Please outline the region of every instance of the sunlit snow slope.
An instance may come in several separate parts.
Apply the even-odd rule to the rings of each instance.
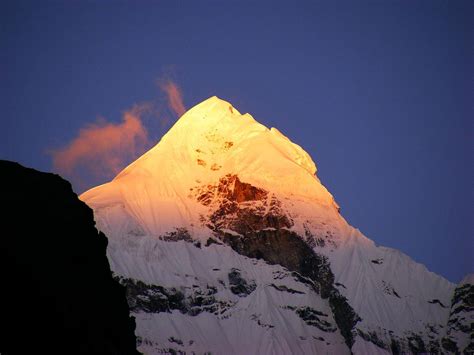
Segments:
[[[127,167],[113,181],[87,191],[81,197],[94,211],[98,227],[110,238],[108,256],[115,273],[129,289],[128,296],[137,320],[137,335],[141,338],[140,349],[148,354],[171,350],[238,354],[281,353],[349,353],[351,349],[355,353],[407,353],[449,351],[442,348],[455,286],[398,251],[378,246],[344,221],[332,196],[317,178],[315,164],[307,153],[274,128],[268,129],[248,114],[241,115],[230,103],[212,96],[185,113],[155,147]]]

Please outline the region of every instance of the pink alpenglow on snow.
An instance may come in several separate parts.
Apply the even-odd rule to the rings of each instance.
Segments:
[[[348,223],[341,215],[333,197],[318,179],[316,165],[303,148],[292,142],[275,128],[268,128],[257,122],[249,113],[242,114],[229,103],[214,96],[188,110],[154,147],[124,169],[110,182],[87,191],[79,197],[93,209],[98,226],[109,238],[108,257],[114,272],[137,298],[128,299],[137,322],[137,334],[142,339],[140,350],[153,354],[171,348],[182,351],[239,354],[275,353],[280,354],[325,353],[385,354],[394,351],[411,353],[431,348],[446,351],[441,342],[446,335],[452,297],[456,286],[399,251],[377,245]],[[311,260],[317,260],[308,271],[304,264]],[[310,276],[322,270],[328,271],[316,277]],[[300,264],[294,262],[304,255]],[[300,277],[306,272],[310,279]],[[340,307],[345,307],[341,317]],[[350,321],[345,320],[350,312]]]

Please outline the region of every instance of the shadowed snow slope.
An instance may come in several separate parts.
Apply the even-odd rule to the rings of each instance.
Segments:
[[[445,333],[455,286],[398,251],[378,246],[344,221],[332,196],[317,178],[315,164],[307,153],[274,128],[268,129],[248,114],[241,115],[230,103],[212,96],[185,113],[155,147],[127,167],[113,181],[87,191],[80,198],[93,208],[98,227],[110,237],[108,254],[113,270],[129,290],[129,303],[136,305],[137,331],[141,338],[140,349],[151,353],[170,349],[186,351],[225,353],[286,353],[319,352],[340,353],[352,351],[359,354],[443,351],[441,341]],[[235,285],[235,270],[245,282]]]

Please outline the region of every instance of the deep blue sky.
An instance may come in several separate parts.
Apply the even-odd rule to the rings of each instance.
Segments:
[[[14,1],[0,2],[0,101],[2,109],[0,132],[0,158],[13,160],[49,172],[52,168],[49,150],[63,146],[76,136],[79,129],[100,116],[119,123],[121,111],[138,102],[159,96],[155,79],[171,74],[182,89],[186,106],[190,107],[213,94],[227,100],[242,112],[249,112],[264,125],[276,127],[311,154],[318,167],[318,176],[336,198],[346,219],[378,244],[400,249],[432,270],[456,282],[465,274],[473,271],[474,237],[473,183],[474,11],[472,1],[283,2],[159,1]],[[163,132],[157,125],[150,132],[155,141]]]

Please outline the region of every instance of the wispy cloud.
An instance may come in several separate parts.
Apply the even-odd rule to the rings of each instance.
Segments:
[[[159,127],[158,131],[164,131],[171,122],[169,114],[180,116],[186,111],[179,86],[173,80],[157,80],[159,87],[162,91],[163,97],[134,106],[123,113],[121,122],[112,122],[103,118],[80,129],[76,136],[62,148],[50,150],[54,171],[71,180],[77,190],[82,190],[96,183],[109,180],[146,151],[152,144],[149,133]]]
[[[173,80],[167,79],[169,80],[158,80],[158,84],[161,90],[165,92],[167,96],[168,105],[169,109],[173,112],[179,117],[183,115],[186,111],[186,109],[183,102],[183,98],[181,90],[177,84]]]
[[[117,173],[144,151],[148,144],[148,132],[141,119],[142,114],[150,108],[148,104],[137,105],[123,113],[122,122],[118,123],[108,122],[102,119],[81,129],[76,137],[63,148],[51,151],[54,170],[67,177],[77,181],[86,172],[94,178],[109,178]]]

